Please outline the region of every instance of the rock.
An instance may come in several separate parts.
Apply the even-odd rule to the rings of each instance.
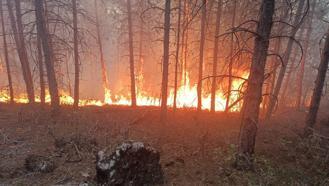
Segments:
[[[25,160],[25,167],[28,171],[33,172],[38,172],[47,173],[51,172],[55,169],[55,165],[53,161],[50,159],[49,158],[37,155],[29,155]]]
[[[96,179],[99,184],[114,185],[148,185],[163,184],[163,173],[160,163],[159,165],[160,156],[159,152],[150,146],[143,143],[139,142],[128,141],[123,143],[115,149],[115,151],[111,153],[107,152],[107,150],[99,151],[96,157]]]

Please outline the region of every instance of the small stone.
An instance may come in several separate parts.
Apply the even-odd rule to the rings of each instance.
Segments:
[[[47,173],[51,172],[55,169],[55,165],[53,161],[50,159],[46,157],[37,155],[29,155],[25,160],[25,167],[28,171],[33,172],[38,172]]]

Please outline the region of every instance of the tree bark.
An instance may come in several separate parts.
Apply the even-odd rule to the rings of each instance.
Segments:
[[[132,107],[136,107],[137,103],[136,102],[136,89],[135,76],[134,57],[133,38],[132,18],[131,5],[131,0],[127,0],[128,21],[129,47],[129,52],[130,70],[131,88],[131,105]]]
[[[96,22],[97,39],[98,47],[99,45],[100,60],[102,72],[102,83],[104,90],[105,94],[109,93],[109,85],[108,79],[107,70],[104,57],[103,48],[102,40],[101,35],[99,19],[98,12],[98,8],[97,1],[99,0],[95,0],[94,3],[95,8]]]
[[[219,41],[219,37],[216,37],[219,35],[220,29],[221,18],[222,6],[222,0],[218,0],[216,17],[216,21],[215,36],[214,46],[213,59],[213,70],[212,75],[213,75],[211,91],[211,112],[215,112],[216,94],[217,87],[216,84],[217,69],[218,63],[218,57]]]
[[[202,85],[203,71],[204,55],[205,37],[205,32],[206,32],[205,28],[206,24],[207,8],[207,0],[203,0],[202,6],[201,23],[200,41],[199,58],[199,74],[198,78],[197,95],[198,99],[197,110],[200,111],[201,111],[202,107]]]
[[[321,98],[322,93],[325,82],[326,74],[328,70],[329,58],[329,28],[326,34],[326,38],[324,46],[320,64],[318,70],[318,74],[315,83],[315,88],[314,88],[310,106],[308,114],[306,118],[306,125],[304,131],[304,135],[307,136],[312,135],[314,126],[316,122],[317,117],[317,113],[319,109]]]
[[[178,71],[180,48],[180,44],[181,26],[181,3],[182,5],[181,1],[183,0],[179,0],[178,3],[178,14],[177,31],[177,36],[176,41],[177,39],[176,46],[175,63],[175,69],[174,86],[174,94],[173,109],[175,113],[177,106],[177,98],[178,80]]]
[[[1,22],[2,27],[3,41],[4,57],[6,66],[8,82],[9,90],[10,99],[10,103],[13,104],[14,102],[14,92],[12,83],[11,70],[9,62],[8,48],[7,44],[7,40],[6,35],[7,35],[5,26],[4,21],[3,7],[3,3],[1,0],[0,4]]]
[[[233,66],[234,58],[233,60],[234,46],[234,36],[232,32],[231,37],[230,55],[229,69],[228,86],[227,97],[225,109],[226,114],[229,111],[229,107],[231,95],[232,87],[232,74]],[[235,26],[236,8],[236,0],[233,0],[234,5],[233,6],[233,12],[232,23],[231,27],[234,28]]]
[[[170,22],[171,4],[171,0],[166,0],[165,4],[165,8],[164,27],[164,33],[163,52],[164,50],[163,59],[163,68],[162,79],[161,98],[161,119],[164,123],[166,121],[167,117],[167,102],[168,82],[168,78],[169,58],[169,54],[170,28]]]
[[[79,58],[78,39],[78,29],[77,10],[77,4],[76,0],[72,0],[73,21],[73,25],[74,43],[74,59],[75,73],[75,77],[74,96],[74,106],[76,109],[79,105],[79,96],[80,78],[80,67]]]
[[[23,74],[23,78],[25,82],[27,95],[28,95],[29,103],[34,103],[35,101],[35,97],[33,85],[33,81],[31,71],[29,64],[27,52],[25,45],[24,32],[23,34],[22,17],[20,4],[20,0],[15,0],[16,16],[16,20],[15,18],[13,10],[12,0],[7,0],[7,3],[10,21],[12,29],[14,34],[14,38],[16,45],[17,50],[21,65]]]
[[[38,33],[37,40],[37,48],[38,62],[39,72],[40,94],[40,102],[43,106],[45,103],[45,90],[44,73],[43,61],[42,46],[42,42],[40,37]]]
[[[277,101],[278,95],[279,95],[282,83],[283,82],[287,67],[291,53],[293,46],[294,41],[291,39],[289,39],[288,44],[286,49],[285,54],[283,58],[283,64],[280,70],[276,84],[274,90],[273,95],[270,100],[268,109],[266,115],[266,120],[269,120],[274,110],[275,105]],[[295,36],[301,25],[301,21],[302,13],[305,2],[305,0],[300,0],[297,7],[296,16],[293,24],[294,26],[291,31],[290,37],[295,37]]]
[[[37,23],[37,31],[40,38],[42,42],[43,53],[44,55],[48,81],[50,97],[51,97],[51,104],[55,112],[59,108],[59,104],[60,102],[58,93],[58,89],[55,71],[54,68],[54,53],[52,47],[50,46],[51,40],[46,26],[46,22],[44,12],[44,5],[43,7],[44,0],[35,0],[35,8]]]
[[[297,52],[296,50],[292,50],[293,55],[291,59],[290,69],[289,70],[286,74],[287,74],[284,82],[282,91],[281,96],[280,105],[284,107],[287,106],[286,103],[287,93],[289,88],[291,77],[293,73],[293,69],[297,68],[295,67],[295,63],[298,61],[297,56]],[[294,51],[296,52],[293,52]]]
[[[297,78],[297,83],[296,81],[297,87],[297,92],[296,99],[297,97],[296,106],[297,110],[300,110],[302,105],[301,104],[303,89],[303,83],[304,75],[306,60],[307,54],[308,56],[310,38],[312,33],[312,26],[314,15],[316,0],[313,0],[311,7],[312,10],[311,11],[309,20],[308,25],[306,36],[306,41],[304,48],[304,54],[301,63]]]
[[[241,130],[239,142],[239,146],[238,153],[236,161],[236,165],[238,169],[252,169],[252,156],[254,153],[255,143],[257,131],[257,127],[259,118],[259,114],[260,106],[262,98],[262,90],[264,79],[264,75],[269,43],[270,34],[271,34],[273,16],[275,7],[275,0],[263,0],[261,5],[259,22],[257,28],[257,35],[255,36],[254,49],[248,82],[248,86],[246,92],[243,104],[241,115],[242,116],[241,123]]]

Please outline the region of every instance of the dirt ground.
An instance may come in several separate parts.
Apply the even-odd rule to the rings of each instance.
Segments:
[[[235,170],[232,165],[240,128],[238,115],[233,113],[228,115],[220,113],[213,114],[206,112],[202,113],[197,117],[196,112],[191,110],[179,110],[175,115],[170,112],[168,123],[162,125],[159,121],[159,109],[150,107],[134,109],[126,107],[86,107],[76,111],[70,108],[63,108],[59,115],[52,115],[48,107],[21,105],[0,105],[0,185],[78,185],[84,183],[95,186],[95,153],[104,148],[114,149],[120,143],[127,140],[141,141],[149,144],[161,152],[161,162],[165,175],[165,185],[329,185],[329,166],[328,139],[322,135],[329,134],[329,122],[319,122],[318,127],[320,133],[309,139],[301,139],[300,134],[302,130],[305,113],[289,111],[279,114],[269,123],[260,123],[256,145],[255,166],[255,171],[243,172]],[[50,173],[32,173],[25,170],[24,165],[24,159],[31,154],[46,156],[54,161],[57,169]],[[62,140],[72,141],[71,146],[65,146],[58,143]]]

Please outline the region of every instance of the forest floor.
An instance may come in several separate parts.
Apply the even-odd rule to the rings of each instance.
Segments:
[[[151,107],[132,109],[128,107],[85,107],[76,111],[68,107],[63,108],[60,114],[53,117],[48,107],[21,105],[0,105],[0,185],[77,185],[84,182],[93,184],[95,175],[95,153],[106,147],[114,149],[118,144],[127,140],[141,141],[149,144],[160,151],[162,165],[165,175],[165,185],[329,185],[329,166],[328,139],[322,135],[329,134],[329,123],[323,121],[318,124],[318,129],[321,133],[309,139],[301,139],[300,135],[303,128],[305,113],[301,112],[289,111],[277,115],[268,124],[261,123],[258,130],[256,146],[254,171],[244,172],[236,170],[232,167],[240,126],[238,114],[226,114],[219,113],[213,114],[205,112],[196,117],[196,112],[191,110],[180,110],[174,115],[170,112],[167,124],[160,124],[159,119],[159,109]],[[25,170],[24,165],[24,159],[31,154],[41,155],[51,158],[56,164],[56,169],[50,173],[32,173]],[[61,146],[58,142],[62,139],[71,139],[74,145],[70,147]]]

